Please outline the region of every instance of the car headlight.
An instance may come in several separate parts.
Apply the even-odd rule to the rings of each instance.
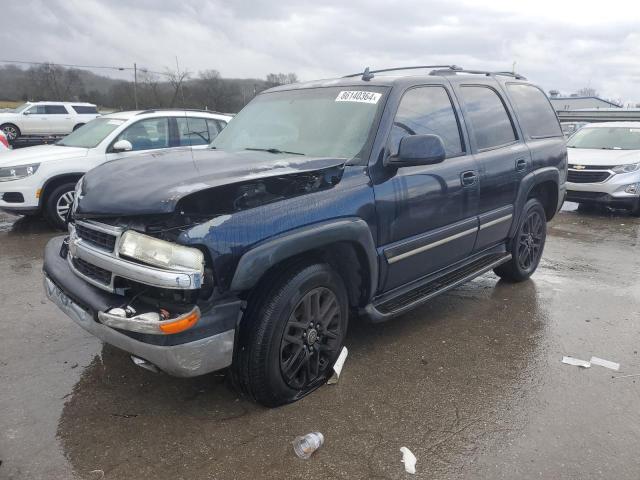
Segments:
[[[22,179],[35,174],[40,164],[35,164],[16,166],[4,167],[0,168],[0,182],[5,181],[9,181]]]
[[[204,256],[202,252],[195,248],[182,246],[177,244],[158,239],[130,230],[124,233],[121,239],[119,250],[120,255],[132,258],[144,263],[163,268],[174,270],[190,269],[204,272]]]
[[[634,172],[640,170],[640,163],[636,163],[634,164],[620,165],[613,168],[612,170],[616,173],[629,173]]]

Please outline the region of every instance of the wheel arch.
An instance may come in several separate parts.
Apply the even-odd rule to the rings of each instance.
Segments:
[[[374,294],[378,280],[378,266],[376,248],[368,224],[360,218],[343,218],[303,227],[284,233],[257,245],[242,256],[236,268],[230,287],[230,291],[241,292],[249,291],[270,274],[293,261],[301,260],[305,257],[330,264],[341,276],[347,287],[351,306],[358,306],[366,304]]]
[[[531,172],[524,177],[520,184],[515,204],[515,217],[509,232],[509,239],[513,236],[519,224],[523,209],[526,202],[531,198],[538,198],[543,205],[547,221],[550,221],[555,215],[559,207],[559,195],[560,171],[554,167],[546,167]]]
[[[59,186],[65,183],[76,182],[84,175],[84,172],[75,172],[71,173],[67,173],[54,176],[48,179],[41,188],[41,192],[39,198],[39,207],[41,208],[46,200],[49,194]]]

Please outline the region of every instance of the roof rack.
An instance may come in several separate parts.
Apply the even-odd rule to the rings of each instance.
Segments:
[[[226,115],[226,114],[212,110],[198,109],[174,108],[159,108],[155,109],[150,109],[141,111],[135,115],[147,114],[159,112],[172,111],[180,111],[193,112],[208,113],[213,114]]]
[[[359,73],[350,74],[343,77],[344,78],[349,78],[361,76],[363,80],[367,81],[373,78],[375,73],[379,73],[395,71],[399,71],[417,69],[448,69],[454,71],[461,70],[461,67],[454,65],[425,65],[421,66],[415,66],[403,67],[391,68],[375,70],[371,70],[367,66],[364,71]]]
[[[450,69],[443,70],[434,70],[430,72],[430,75],[437,75],[456,74],[461,73],[472,74],[476,74],[488,76],[506,76],[521,80],[528,80],[523,76],[514,72],[498,71],[496,72],[480,70],[476,70],[458,69],[454,71]]]
[[[496,72],[477,70],[468,70],[456,65],[424,65],[420,66],[414,66],[391,68],[375,70],[370,70],[368,66],[363,72],[346,75],[342,78],[349,78],[361,76],[363,81],[368,81],[374,78],[374,74],[386,72],[411,70],[420,69],[434,69],[428,74],[431,75],[456,74],[460,73],[475,74],[479,74],[489,76],[507,76],[523,80],[527,79],[523,76],[515,73],[502,71]]]

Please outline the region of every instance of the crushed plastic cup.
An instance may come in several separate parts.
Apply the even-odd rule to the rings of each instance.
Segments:
[[[323,445],[324,441],[324,437],[322,433],[318,432],[314,432],[301,436],[294,439],[293,444],[294,451],[299,458],[305,459],[309,459],[313,453]]]

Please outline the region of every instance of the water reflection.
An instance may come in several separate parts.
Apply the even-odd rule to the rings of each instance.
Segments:
[[[496,281],[494,276],[485,276],[387,324],[370,325],[358,318],[351,323],[347,343],[350,353],[339,385],[326,386],[298,403],[270,411],[238,398],[221,373],[193,379],[178,379],[150,373],[133,366],[126,354],[107,345],[84,371],[69,397],[59,421],[58,438],[71,465],[82,476],[99,467],[111,478],[375,478],[404,478],[397,461],[399,446],[408,445],[420,460],[421,471],[435,477],[454,473],[496,442],[507,442],[525,420],[520,406],[535,381],[547,317],[533,281],[515,285]],[[323,431],[328,442],[310,463],[296,460],[289,447],[294,436],[314,430]]]

